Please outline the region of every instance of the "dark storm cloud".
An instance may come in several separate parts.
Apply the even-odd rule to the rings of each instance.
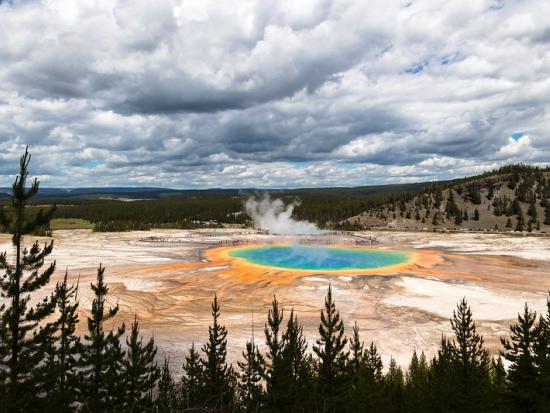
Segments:
[[[36,153],[35,170],[50,185],[128,184],[185,187],[216,186],[276,186],[347,185],[463,176],[510,161],[547,162],[550,157],[549,82],[550,28],[546,18],[550,5],[533,0],[509,3],[445,1],[402,2],[331,0],[230,1],[162,0],[153,3],[116,0],[95,4],[53,0],[46,2],[0,3],[0,176],[10,173],[21,149],[28,143]],[[519,130],[524,134],[516,141],[510,137]]]

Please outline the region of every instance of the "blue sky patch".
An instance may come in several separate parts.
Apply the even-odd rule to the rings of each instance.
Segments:
[[[516,142],[517,141],[522,137],[524,136],[524,133],[520,132],[516,132],[512,134],[512,140],[513,138]]]
[[[419,63],[410,67],[411,68],[406,69],[405,72],[411,74],[416,74],[422,72],[427,65],[427,62],[423,62],[425,63]]]

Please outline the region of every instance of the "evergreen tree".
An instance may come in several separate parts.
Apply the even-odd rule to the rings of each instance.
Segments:
[[[169,367],[169,360],[165,357],[162,369],[160,375],[158,383],[158,390],[156,400],[156,408],[159,413],[171,413],[176,410],[175,389],[175,385]]]
[[[473,320],[471,310],[465,299],[461,299],[451,319],[451,325],[456,338],[451,344],[451,354],[458,385],[456,402],[456,406],[462,411],[475,411],[475,409],[481,410],[484,405],[486,411],[488,408],[490,361],[488,351],[484,348],[482,336],[477,333],[475,323]]]
[[[511,208],[511,214],[515,215],[519,215],[523,212],[522,211],[519,199],[516,197],[512,203]]]
[[[119,374],[121,367],[123,355],[119,339],[124,334],[125,328],[124,323],[114,331],[105,332],[104,327],[105,322],[115,317],[118,312],[118,306],[105,309],[106,299],[109,290],[104,281],[105,268],[100,264],[97,271],[97,279],[96,284],[91,284],[91,288],[94,294],[94,299],[92,303],[91,315],[87,320],[88,333],[84,335],[84,342],[81,352],[79,377],[81,397],[85,410],[96,412],[101,412],[107,409],[114,409],[122,400],[122,381]]]
[[[490,200],[493,198],[494,194],[494,184],[492,180],[489,180],[488,183],[488,190],[487,199]]]
[[[497,358],[492,358],[490,379],[491,381],[492,398],[494,401],[493,406],[493,410],[497,412],[503,412],[508,411],[508,408],[505,397],[507,384],[507,380],[506,371],[501,357],[500,356]]]
[[[360,338],[359,327],[356,321],[353,327],[353,334],[349,343],[349,351],[350,355],[347,367],[347,372],[349,376],[348,381],[348,386],[346,390],[346,402],[347,410],[352,411],[357,411],[360,409],[365,409],[367,404],[367,397],[369,392],[367,391],[368,383],[368,374],[365,362],[365,354],[364,343]]]
[[[550,201],[547,201],[547,203],[545,207],[545,213],[544,224],[546,225],[550,225]]]
[[[518,319],[516,324],[510,326],[510,340],[501,337],[501,342],[504,348],[501,354],[510,364],[508,370],[508,396],[510,400],[513,411],[530,413],[531,412],[537,412],[538,398],[537,390],[534,384],[537,380],[537,368],[535,363],[534,348],[537,337],[537,333],[535,324],[536,318],[536,313],[532,311],[525,304],[523,314],[518,314]]]
[[[264,375],[265,360],[255,344],[250,341],[246,343],[246,351],[242,353],[244,360],[237,363],[240,369],[238,389],[239,397],[239,403],[242,411],[249,413],[252,412],[259,412],[261,408],[265,395],[262,383],[262,379]]]
[[[460,210],[457,210],[456,214],[455,215],[455,224],[457,225],[461,225],[463,221],[463,216]]]
[[[205,356],[203,363],[204,391],[204,400],[207,406],[212,409],[226,410],[233,404],[233,390],[232,386],[233,378],[233,371],[226,361],[227,349],[227,331],[224,325],[219,325],[220,307],[216,294],[212,306],[212,312],[213,322],[209,329],[209,338],[207,343],[203,346],[202,350]]]
[[[405,379],[405,411],[420,412],[426,411],[429,409],[428,400],[428,395],[430,391],[428,386],[429,368],[424,354],[423,352],[419,358],[414,350]]]
[[[48,361],[44,367],[45,385],[44,389],[47,395],[46,405],[54,409],[58,412],[74,412],[74,403],[76,399],[78,361],[80,349],[80,337],[75,333],[78,322],[78,316],[77,312],[79,304],[77,300],[78,285],[69,286],[67,280],[68,272],[66,271],[62,282],[56,284],[57,301],[56,306],[58,316],[55,326],[55,333],[51,335],[48,345]]]
[[[183,374],[181,379],[182,389],[182,404],[184,408],[191,408],[203,405],[204,371],[203,366],[204,363],[201,359],[199,354],[196,349],[195,344],[193,343],[183,365]]]
[[[306,339],[303,334],[303,328],[298,321],[299,320],[292,309],[283,336],[282,363],[284,372],[283,381],[286,396],[286,400],[285,404],[290,411],[302,411],[307,410],[308,403],[312,401],[308,390],[313,386],[313,379],[311,373],[310,364],[306,357],[307,347]]]
[[[337,399],[342,390],[342,380],[347,357],[348,353],[344,350],[348,340],[344,337],[344,325],[339,313],[332,298],[332,289],[330,285],[329,286],[324,308],[321,312],[321,322],[319,328],[320,337],[313,347],[313,351],[317,355],[319,363],[318,382],[318,388],[322,401],[322,409],[330,410],[334,409],[337,404]]]
[[[506,228],[510,228],[512,227],[512,223],[510,218],[508,218],[505,225]]]
[[[268,321],[264,329],[266,339],[267,351],[267,364],[265,373],[267,400],[267,405],[270,409],[275,410],[283,409],[285,394],[284,385],[283,383],[285,374],[283,365],[282,352],[284,346],[281,329],[284,315],[284,311],[280,309],[278,300],[274,296],[270,310],[268,312]]]
[[[441,413],[454,412],[458,411],[456,400],[458,389],[456,377],[454,370],[452,345],[446,337],[442,336],[441,342],[437,354],[432,361],[430,369],[429,380],[429,384],[430,392],[426,393],[429,398],[430,411]]]
[[[535,202],[536,197],[533,197],[529,206],[528,211],[528,216],[531,218],[532,222],[536,223],[538,221],[538,217],[537,208]]]
[[[373,341],[367,349],[365,353],[365,362],[367,367],[372,373],[374,378],[377,382],[381,382],[382,376],[383,364],[379,353],[377,347]]]
[[[359,330],[360,332],[357,322],[355,322],[352,331],[353,331],[353,335],[349,343],[349,366],[350,372],[352,377],[355,377],[359,374],[360,370],[364,364],[365,357],[364,342],[360,340]]]
[[[517,222],[516,226],[515,231],[520,231],[518,232],[524,231],[525,228],[523,227],[525,226],[523,214],[520,209],[519,213],[518,214]]]
[[[143,338],[139,336],[139,323],[135,315],[130,334],[126,339],[127,349],[125,358],[122,364],[122,368],[121,375],[124,382],[124,391],[123,402],[125,410],[131,412],[142,411],[152,407],[153,403],[153,391],[160,376],[160,372],[158,367],[154,360],[157,352],[153,337],[144,345]]]
[[[404,408],[404,375],[402,369],[397,364],[393,356],[390,361],[389,368],[384,378],[384,388],[386,399],[385,406],[387,411],[394,412],[401,412]]]
[[[535,364],[537,367],[537,381],[536,386],[539,398],[539,410],[543,410],[543,406],[550,406],[550,298],[547,298],[547,310],[545,315],[541,314],[536,331],[536,339],[533,346],[534,352]]]
[[[477,207],[474,211],[474,219],[475,221],[479,221],[480,217],[480,215],[478,210]]]
[[[46,319],[54,311],[56,300],[55,292],[52,296],[37,301],[34,305],[30,305],[31,294],[37,292],[48,283],[55,270],[55,261],[41,272],[45,260],[53,250],[53,241],[41,247],[36,241],[30,248],[25,248],[22,243],[24,234],[32,234],[48,225],[56,206],[46,211],[41,209],[37,214],[28,214],[26,210],[27,203],[38,192],[39,182],[35,179],[30,188],[26,188],[28,167],[31,157],[27,148],[20,160],[20,171],[12,187],[11,207],[8,214],[0,207],[0,225],[12,234],[12,241],[15,251],[14,261],[10,263],[5,252],[0,255],[0,269],[4,271],[0,278],[0,293],[4,302],[0,306],[0,390],[4,394],[0,394],[0,410],[12,412],[30,411],[38,407],[40,368],[46,361],[44,352],[48,347],[48,342],[54,327],[51,323],[46,323]]]

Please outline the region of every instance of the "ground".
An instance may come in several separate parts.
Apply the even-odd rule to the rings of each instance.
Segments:
[[[364,341],[376,341],[386,363],[392,355],[401,364],[407,364],[414,349],[425,349],[431,356],[436,349],[442,335],[450,332],[449,318],[457,302],[465,296],[471,305],[478,326],[491,350],[496,353],[500,336],[508,334],[508,327],[526,302],[539,311],[544,310],[547,294],[550,289],[550,238],[496,234],[453,234],[385,231],[321,237],[328,243],[361,244],[373,236],[379,240],[377,247],[410,250],[420,257],[411,265],[390,271],[358,272],[341,275],[291,273],[234,267],[235,263],[221,261],[214,252],[224,247],[251,242],[306,242],[311,238],[284,238],[259,234],[246,230],[162,230],[120,233],[95,233],[88,229],[54,231],[55,248],[51,258],[57,261],[57,270],[50,287],[61,278],[66,267],[73,282],[80,278],[81,321],[85,318],[91,306],[90,282],[94,281],[96,267],[100,262],[107,267],[106,280],[110,286],[110,303],[119,303],[121,310],[119,320],[129,324],[136,313],[142,323],[144,335],[153,334],[159,347],[159,356],[169,354],[173,369],[178,370],[191,343],[202,344],[207,337],[211,299],[216,292],[222,305],[222,319],[229,331],[229,357],[234,362],[255,330],[256,342],[262,342],[267,310],[274,295],[281,301],[287,314],[293,307],[303,323],[310,345],[317,338],[319,314],[329,283],[333,286],[335,299],[349,334],[355,320],[359,323]],[[9,235],[0,235],[0,251],[12,251]]]

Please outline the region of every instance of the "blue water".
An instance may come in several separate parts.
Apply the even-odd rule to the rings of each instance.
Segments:
[[[274,267],[305,270],[346,270],[379,268],[407,262],[409,256],[406,252],[370,249],[357,249],[337,247],[311,246],[276,246],[268,245],[266,246],[258,246],[236,249],[229,252],[230,256],[244,259],[251,263]]]

